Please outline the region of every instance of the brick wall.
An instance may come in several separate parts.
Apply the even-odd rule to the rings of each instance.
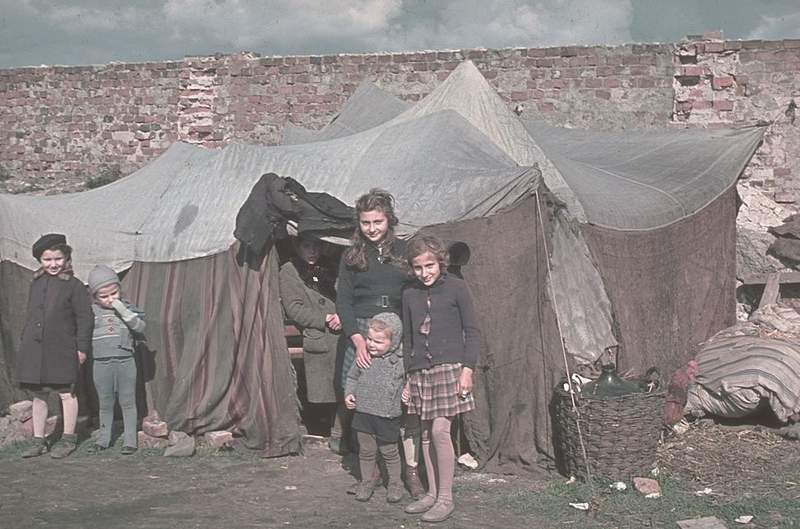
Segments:
[[[84,182],[112,169],[126,175],[147,164],[177,140],[217,148],[234,141],[264,145],[278,145],[286,122],[317,129],[328,122],[364,79],[369,79],[399,97],[410,101],[422,98],[464,60],[472,60],[511,108],[525,109],[523,117],[557,125],[608,130],[633,130],[692,127],[726,127],[751,125],[759,121],[773,121],[765,141],[745,173],[750,183],[782,202],[791,203],[800,196],[800,120],[794,122],[791,101],[800,102],[800,40],[768,41],[725,41],[720,33],[712,33],[671,44],[553,47],[322,56],[264,57],[249,53],[188,58],[175,62],[73,67],[44,67],[0,70],[0,190],[7,192],[61,192],[81,189]]]

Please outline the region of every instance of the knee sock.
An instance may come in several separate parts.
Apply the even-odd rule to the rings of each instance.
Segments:
[[[43,438],[45,435],[46,423],[48,412],[47,393],[39,393],[37,392],[33,399],[32,416],[34,437]]]
[[[418,451],[419,436],[415,436],[413,437],[405,437],[403,440],[403,445],[405,464],[415,469],[418,465],[417,456]]]
[[[357,436],[359,444],[359,461],[361,477],[362,481],[370,480],[374,476],[374,472],[376,467],[376,460],[378,448],[377,440],[373,435],[362,432],[357,432]]]
[[[409,467],[416,468],[418,465],[418,455],[420,451],[420,424],[418,415],[406,415],[406,422],[402,433],[403,441],[403,449],[405,462]]]
[[[432,442],[435,448],[438,485],[438,494],[437,499],[448,501],[453,501],[452,488],[454,479],[455,465],[455,452],[450,434],[451,430],[452,418],[446,417],[437,417],[433,420],[432,433]]]
[[[432,421],[422,421],[421,442],[421,449],[425,464],[427,474],[428,490],[428,494],[436,498],[438,497],[438,483],[437,468],[435,463],[436,459],[436,452],[434,447],[431,442],[431,435]]]
[[[397,483],[401,482],[401,460],[397,443],[389,443],[387,444],[380,444],[379,447],[380,452],[386,466],[389,479],[389,483]]]
[[[75,395],[71,393],[58,393],[61,400],[63,409],[63,420],[64,424],[63,433],[66,435],[71,435],[75,433],[78,413],[78,401]]]

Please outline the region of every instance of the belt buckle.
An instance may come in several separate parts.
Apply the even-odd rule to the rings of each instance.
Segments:
[[[384,308],[388,308],[389,306],[389,296],[385,295],[382,295],[381,298],[381,307]]]

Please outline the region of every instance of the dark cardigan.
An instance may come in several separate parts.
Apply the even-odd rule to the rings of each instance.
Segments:
[[[418,281],[406,288],[403,293],[404,356],[406,372],[417,370],[447,363],[459,363],[463,366],[474,369],[482,342],[474,310],[472,299],[465,281],[452,275],[447,274],[429,288]],[[429,345],[430,355],[426,355],[426,336],[419,331],[427,312],[427,297],[429,292],[431,297],[430,314],[430,331],[427,340]]]

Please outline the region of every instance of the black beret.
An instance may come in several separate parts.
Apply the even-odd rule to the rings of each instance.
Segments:
[[[66,245],[66,236],[62,234],[56,234],[52,233],[41,236],[32,246],[32,255],[38,262],[44,252],[58,245]]]

